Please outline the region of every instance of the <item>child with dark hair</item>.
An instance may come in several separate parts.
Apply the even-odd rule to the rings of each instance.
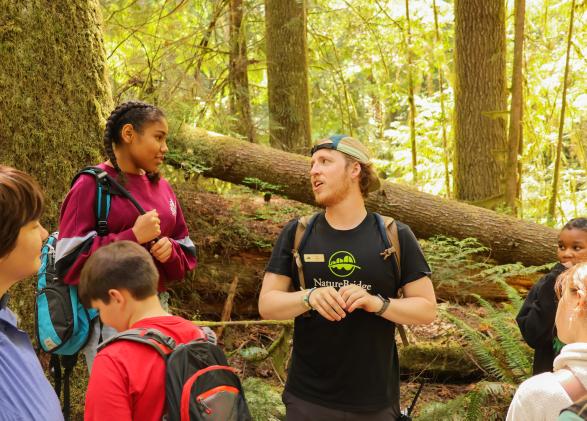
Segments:
[[[40,266],[40,257],[42,242],[49,235],[39,222],[43,207],[43,195],[37,183],[28,175],[15,169],[0,165],[0,236],[2,240],[0,247],[0,418],[14,420],[63,420],[59,401],[52,387],[45,377],[27,334],[18,328],[16,317],[7,307],[8,297],[8,289],[19,281],[36,273]]]
[[[128,198],[112,194],[108,219],[108,234],[104,236],[97,235],[95,206],[96,182],[93,176],[82,176],[76,181],[62,205],[59,225],[59,236],[56,248],[56,266],[59,274],[67,284],[78,284],[81,270],[89,256],[101,247],[116,241],[127,240],[141,244],[149,250],[158,272],[157,291],[164,292],[170,282],[183,279],[187,271],[196,267],[196,249],[188,234],[188,230],[178,201],[169,183],[160,177],[159,169],[168,150],[167,143],[168,125],[163,112],[155,106],[141,102],[126,102],[117,107],[107,120],[104,138],[104,146],[109,160],[97,166],[121,182],[147,212],[141,216]],[[99,335],[93,334],[86,349],[86,357],[90,371]],[[102,332],[103,340],[109,333],[106,327]]]
[[[533,368],[534,375],[553,370],[553,362],[563,344],[556,338],[555,317],[558,300],[554,288],[555,282],[558,276],[570,267],[576,264],[587,260],[587,218],[577,218],[569,221],[562,229],[559,235],[557,254],[559,261],[550,272],[538,281],[530,290],[520,310],[516,319],[524,340],[535,350]]]
[[[204,333],[190,321],[168,314],[162,307],[157,297],[158,273],[154,263],[146,249],[131,241],[119,241],[98,249],[87,261],[82,270],[78,291],[83,303],[99,310],[101,320],[119,331],[130,329],[147,328],[155,329],[172,338],[179,344],[205,337]],[[86,396],[85,421],[111,419],[116,421],[133,420],[150,421],[161,420],[165,409],[165,360],[149,346],[131,341],[117,341],[108,345],[97,354],[91,374]]]

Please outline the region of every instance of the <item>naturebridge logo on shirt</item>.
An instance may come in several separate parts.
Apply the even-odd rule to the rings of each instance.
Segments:
[[[345,251],[338,251],[332,254],[328,262],[328,266],[330,270],[335,276],[340,277],[345,277],[349,276],[357,269],[361,269],[361,267],[356,264],[356,260],[354,256],[349,252]]]

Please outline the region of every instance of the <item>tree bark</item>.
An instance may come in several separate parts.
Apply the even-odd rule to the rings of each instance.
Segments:
[[[436,59],[437,63],[440,99],[442,137],[442,141],[444,153],[443,159],[445,174],[445,179],[446,197],[451,198],[451,194],[450,173],[449,169],[450,153],[446,127],[447,123],[444,99],[444,79],[443,64],[444,60]],[[433,0],[433,7],[435,27],[435,42],[442,52],[442,45],[438,21],[438,12],[436,4],[436,0]]]
[[[229,68],[230,104],[231,112],[235,119],[234,128],[236,132],[243,136],[250,142],[255,142],[255,128],[253,122],[251,110],[249,90],[247,49],[246,34],[245,27],[243,23],[243,0],[230,0],[230,40],[231,46]]]
[[[514,48],[514,56],[512,82],[512,90],[510,112],[510,118],[508,140],[508,150],[505,183],[505,194],[506,204],[513,215],[517,214],[519,197],[518,182],[521,176],[518,170],[519,168],[518,155],[520,148],[523,129],[523,61],[524,39],[525,0],[516,0],[515,5],[515,25]]]
[[[381,190],[370,194],[366,201],[367,208],[395,218],[409,225],[417,236],[425,238],[441,234],[458,238],[474,237],[490,248],[492,257],[502,263],[519,261],[527,265],[537,265],[556,261],[557,231],[541,225],[521,220],[486,209],[416,191],[409,187],[383,181]],[[196,129],[186,127],[176,135],[174,141],[182,152],[185,161],[205,167],[204,175],[239,184],[246,178],[254,178],[276,186],[283,195],[301,202],[314,204],[308,173],[310,158],[281,151]]]
[[[506,134],[505,114],[507,105],[505,54],[506,50],[505,35],[505,0],[455,0],[455,164],[454,168],[455,198],[480,203],[503,202],[503,182],[502,178],[505,168]]]
[[[80,167],[100,161],[102,127],[113,106],[106,71],[106,63],[101,30],[100,3],[96,0],[56,0],[51,2],[36,0],[0,0],[0,103],[0,162],[20,169],[32,174],[41,182],[47,197],[47,210],[44,217],[51,227],[55,224],[59,205],[69,187],[70,179]]]
[[[308,150],[311,145],[311,134],[307,63],[306,16],[306,7],[305,0],[265,0],[266,30],[266,47],[269,102],[269,126],[270,142],[273,147],[293,152],[302,153]]]

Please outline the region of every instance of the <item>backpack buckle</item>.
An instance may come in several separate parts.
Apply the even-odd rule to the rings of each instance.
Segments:
[[[104,236],[108,234],[108,230],[107,221],[102,221],[102,220],[97,222],[97,234],[100,236]]]
[[[382,252],[380,254],[383,258],[385,260],[397,252],[393,246],[386,249]]]

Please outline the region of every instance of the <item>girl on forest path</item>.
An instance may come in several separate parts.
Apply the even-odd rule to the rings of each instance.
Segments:
[[[557,254],[559,261],[548,274],[541,278],[530,290],[517,316],[516,320],[525,341],[535,350],[533,366],[533,376],[545,372],[552,371],[554,359],[563,345],[557,338],[555,330],[555,317],[557,305],[557,299],[554,288],[557,277],[566,270],[576,264],[587,260],[587,218],[577,218],[571,220],[564,226],[559,234]]]
[[[159,273],[158,291],[163,293],[170,282],[183,279],[187,271],[196,268],[196,247],[189,237],[188,231],[180,205],[169,183],[160,177],[159,169],[168,150],[167,143],[168,125],[163,112],[155,106],[141,102],[127,102],[116,107],[107,120],[104,137],[104,145],[108,160],[97,166],[119,181],[147,212],[142,216],[131,202],[123,196],[112,194],[108,219],[108,235],[97,236],[95,207],[96,182],[93,176],[80,176],[72,187],[62,206],[59,223],[59,236],[56,248],[56,265],[59,276],[68,284],[78,285],[82,267],[91,254],[99,248],[115,241],[130,240],[145,246],[151,253]],[[100,334],[93,333],[86,349],[86,359],[90,370]],[[102,332],[102,339],[112,335],[114,331],[106,327]]]
[[[546,372],[530,378],[522,383],[516,392],[508,410],[507,421],[542,421],[556,420],[561,410],[567,407],[586,393],[587,377],[587,263],[579,263],[561,275],[556,282],[555,289],[560,300],[557,307],[555,323],[560,340],[566,344],[554,361],[554,373]]]

